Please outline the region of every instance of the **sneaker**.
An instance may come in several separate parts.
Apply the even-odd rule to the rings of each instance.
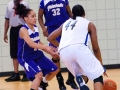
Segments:
[[[21,82],[24,82],[29,81],[29,80],[24,72],[23,77],[21,80]]]
[[[48,90],[46,88],[48,85],[48,83],[43,83],[45,82],[41,81],[39,88],[42,88],[42,90]]]
[[[63,84],[65,83],[61,84],[60,83],[59,88],[61,90],[66,90],[66,86]]]
[[[19,81],[20,81],[20,77],[19,73],[13,73],[12,76],[8,77],[10,78],[5,79],[6,82]]]
[[[80,90],[90,90],[86,84],[85,84],[84,80],[81,76],[77,76],[76,78],[78,85],[79,83]]]
[[[72,80],[68,79],[66,82],[66,84],[71,86],[71,88],[75,89],[79,89],[79,88],[75,82],[76,81]]]

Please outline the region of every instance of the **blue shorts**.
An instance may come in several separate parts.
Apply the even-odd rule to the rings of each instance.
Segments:
[[[61,26],[51,26],[46,29],[48,29],[48,33],[49,35],[55,30],[59,28]],[[58,36],[60,37],[56,38],[57,41],[60,42],[61,36]],[[49,43],[49,46],[57,47],[53,45],[54,44]]]
[[[39,58],[33,59],[29,60],[31,59],[27,60],[25,60],[24,61],[25,62],[21,62],[22,61],[24,60],[22,59],[23,58],[18,58],[19,63],[20,62],[22,63],[20,63],[24,68],[27,76],[29,80],[33,81],[35,79],[35,75],[40,72],[44,73],[43,74],[44,77],[45,75],[51,73],[49,72],[53,72],[57,70],[58,69],[56,65],[43,54],[43,56],[42,54]]]

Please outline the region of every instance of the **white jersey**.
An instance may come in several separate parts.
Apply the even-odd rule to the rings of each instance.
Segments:
[[[23,19],[18,16],[20,15],[15,15],[15,10],[13,9],[14,7],[14,1],[10,1],[7,6],[5,18],[8,19],[9,19],[10,23],[10,26],[15,27],[19,26],[20,25],[24,25],[24,20]],[[23,4],[28,8],[29,8],[28,4],[23,0],[19,3],[22,4]]]
[[[58,51],[59,49],[59,52],[62,48],[75,44],[83,44],[87,46],[90,38],[88,31],[88,25],[91,21],[88,20],[82,17],[77,17],[76,20],[70,19],[66,21],[63,25],[61,39],[59,47]]]

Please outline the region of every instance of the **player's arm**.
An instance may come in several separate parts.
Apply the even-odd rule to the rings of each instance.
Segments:
[[[29,38],[29,33],[28,32],[25,28],[21,28],[20,33],[20,37],[25,40],[25,41],[31,48],[35,48],[40,49],[53,56],[54,56],[55,53],[47,46],[46,46],[42,43],[38,44],[32,41],[30,37]]]
[[[70,18],[71,17],[72,19],[73,15],[70,8],[69,3],[66,7],[67,12]]]
[[[44,11],[43,9],[39,8],[38,15],[38,21],[43,31],[46,29],[44,25],[43,17]]]
[[[88,26],[88,31],[90,34],[91,41],[92,45],[92,47],[94,54],[96,57],[101,63],[103,66],[102,59],[100,49],[98,43],[97,37],[96,28],[94,24],[90,22]]]
[[[73,15],[70,8],[68,0],[65,0],[66,6],[66,10],[70,18],[71,17],[72,19]]]
[[[44,25],[43,17],[44,13],[44,0],[41,0],[40,5],[38,12],[38,21],[42,29],[43,33],[43,35],[47,37],[48,36],[48,32],[45,26]]]
[[[62,32],[62,24],[61,26],[50,34],[47,39],[48,39],[49,43],[50,42],[57,47],[59,46],[59,42],[55,39],[60,36]]]

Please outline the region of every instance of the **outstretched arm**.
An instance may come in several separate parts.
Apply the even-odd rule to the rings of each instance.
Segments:
[[[62,24],[61,26],[50,34],[47,39],[48,39],[49,43],[50,42],[57,47],[59,46],[59,42],[55,39],[60,36],[62,32]]]
[[[55,55],[54,51],[50,50],[52,49],[50,48],[47,46],[45,46],[41,41],[39,44],[32,41],[30,37],[29,36],[28,32],[25,28],[21,28],[20,33],[20,37],[25,40],[25,41],[31,48],[35,48],[40,49],[44,51],[54,57]]]
[[[94,24],[93,23],[89,23],[88,27],[88,31],[90,34],[91,39],[92,47],[94,54],[96,57],[101,63],[103,66],[102,59],[100,49],[98,43],[97,37],[96,28]]]

